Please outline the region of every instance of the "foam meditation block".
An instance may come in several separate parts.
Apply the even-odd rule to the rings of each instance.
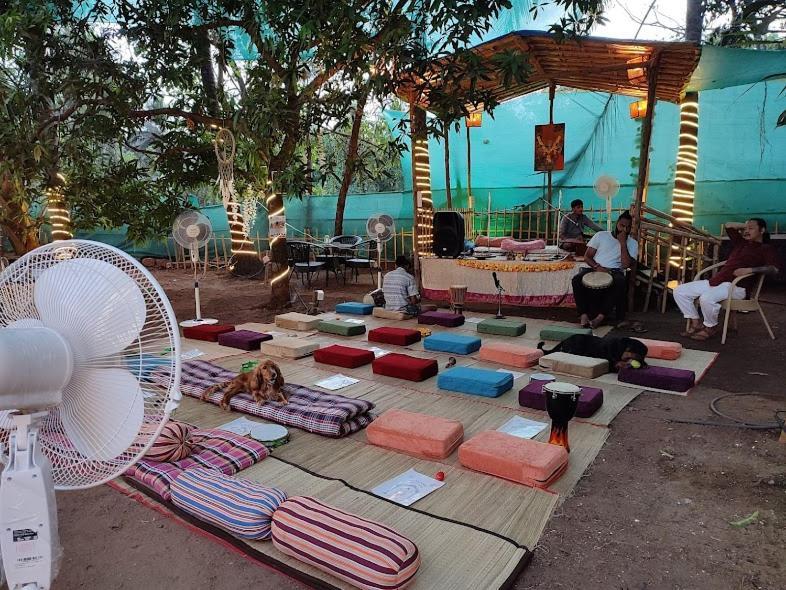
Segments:
[[[514,380],[513,375],[507,372],[499,372],[486,369],[481,369],[470,367],[452,367],[439,375],[437,384],[440,389],[486,397],[498,397],[512,388]]]
[[[643,338],[635,338],[647,346],[647,358],[650,358],[666,360],[676,360],[681,356],[683,348],[680,343],[667,341],[645,339]]]
[[[432,359],[424,359],[396,353],[390,353],[381,357],[374,359],[372,366],[373,373],[412,381],[419,382],[434,376],[438,374],[438,364],[436,360]]]
[[[575,416],[582,418],[587,418],[593,415],[603,405],[603,390],[599,388],[580,386],[581,391]],[[521,406],[546,411],[546,395],[544,391],[544,385],[548,382],[540,381],[530,381],[530,383],[519,391],[519,403]]]
[[[538,364],[538,359],[544,355],[542,350],[521,345],[511,344],[504,342],[498,342],[488,341],[483,343],[478,356],[481,360],[503,364],[519,368],[528,368]]]
[[[368,332],[368,341],[373,342],[378,342],[403,346],[408,346],[421,340],[421,333],[417,330],[405,328],[386,327],[374,328]]]
[[[218,342],[218,336],[221,334],[234,331],[236,326],[232,325],[220,324],[213,324],[211,325],[206,324],[202,325],[183,328],[183,337],[196,340],[214,342]]]
[[[482,333],[515,337],[522,335],[526,332],[526,324],[523,320],[509,319],[495,319],[491,318],[483,320],[476,325],[478,333]]]
[[[464,432],[461,422],[434,416],[402,410],[393,408],[386,411],[366,428],[367,441],[371,444],[427,459],[442,459],[448,457],[462,441]]]
[[[423,339],[423,345],[426,350],[452,353],[466,355],[478,351],[481,347],[481,339],[473,336],[449,333],[435,333]]]
[[[249,351],[252,350],[259,350],[261,342],[273,339],[271,335],[263,333],[247,330],[237,330],[232,332],[227,332],[219,335],[218,342],[221,345]]]
[[[339,320],[324,320],[318,323],[318,331],[321,332],[344,336],[354,336],[364,334],[366,331],[366,327],[364,324],[360,324]]]
[[[547,370],[592,379],[600,376],[609,372],[609,364],[607,360],[577,355],[561,352],[555,352],[541,357],[538,362],[540,367]]]
[[[314,359],[316,362],[338,366],[346,368],[356,368],[371,363],[375,357],[373,351],[338,345],[331,345],[314,351]]]
[[[372,312],[372,316],[377,318],[384,319],[396,320],[401,321],[409,319],[415,317],[402,311],[390,310],[380,307],[374,307]]]
[[[260,347],[260,351],[267,355],[285,358],[295,359],[304,357],[311,354],[320,347],[319,343],[309,341],[303,338],[289,337],[280,337],[269,341],[263,342]]]
[[[335,305],[335,312],[338,313],[354,315],[371,315],[375,305],[358,302],[346,302]]]
[[[445,327],[457,327],[463,325],[465,320],[464,316],[460,314],[436,311],[429,311],[421,313],[418,317],[418,323],[426,325],[437,325]]]
[[[275,324],[277,327],[300,331],[307,331],[316,330],[322,318],[318,316],[313,316],[295,312],[291,312],[275,316]]]
[[[592,335],[592,331],[591,328],[556,326],[547,326],[540,331],[540,340],[562,341],[573,335],[579,334]]]
[[[241,539],[260,540],[270,539],[271,534],[271,524],[274,511],[286,500],[286,493],[281,490],[264,486],[252,481],[236,478],[213,470],[200,468],[185,471],[175,479],[171,486],[171,500],[176,506],[200,520],[213,525]]]
[[[649,366],[637,369],[631,368],[624,368],[619,371],[618,376],[618,381],[641,386],[647,388],[659,389],[678,392],[685,392],[695,385],[695,375],[694,371],[682,369],[649,365]]]
[[[272,521],[272,540],[274,547],[283,553],[330,574],[358,588],[372,590],[388,589],[397,590],[410,584],[419,569],[421,559],[417,546],[410,540],[386,525],[354,515],[330,506],[314,498],[299,496],[286,499],[274,513]]]
[[[458,451],[459,462],[465,467],[532,487],[545,488],[561,476],[568,466],[568,452],[564,447],[518,437],[498,431],[483,431],[461,445]]]

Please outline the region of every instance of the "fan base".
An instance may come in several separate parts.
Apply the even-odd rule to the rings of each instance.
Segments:
[[[182,327],[194,327],[202,325],[211,325],[216,324],[220,321],[218,319],[206,318],[200,319],[193,319],[180,322],[179,325]]]

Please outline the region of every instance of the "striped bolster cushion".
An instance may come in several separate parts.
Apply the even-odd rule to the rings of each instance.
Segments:
[[[252,481],[240,479],[207,469],[191,469],[180,474],[171,485],[171,499],[174,504],[186,512],[199,519],[215,526],[241,539],[258,540],[270,539],[271,534],[271,520],[273,513],[286,498],[285,492],[275,488],[269,488]]]
[[[338,510],[310,497],[292,497],[282,503],[273,515],[272,538],[274,546],[281,552],[313,566],[362,589],[396,589],[403,588],[412,581],[420,565],[420,555],[414,543],[387,526]]]
[[[191,455],[193,450],[191,438],[194,426],[186,423],[172,420],[165,425],[156,440],[145,453],[144,457],[150,460],[162,462],[174,462],[179,461]]]

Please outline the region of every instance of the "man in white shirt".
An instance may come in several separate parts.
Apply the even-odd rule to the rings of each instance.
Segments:
[[[420,311],[418,287],[414,276],[407,271],[411,267],[410,260],[407,256],[399,255],[396,259],[396,269],[387,273],[383,280],[383,290],[385,301],[385,309],[393,311],[403,311],[410,315],[418,315]]]
[[[589,268],[582,269],[572,280],[573,291],[582,327],[596,328],[602,324],[616,306],[617,320],[622,320],[624,316],[624,301],[626,281],[625,270],[634,266],[638,252],[638,244],[630,235],[632,224],[632,218],[629,212],[623,212],[618,219],[614,232],[603,231],[596,233],[589,241],[585,255],[585,261]],[[613,283],[605,289],[592,289],[585,286],[582,280],[585,274],[593,271],[610,273]]]

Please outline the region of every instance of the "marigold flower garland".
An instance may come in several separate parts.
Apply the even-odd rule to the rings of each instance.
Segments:
[[[460,266],[468,267],[472,269],[506,272],[552,272],[557,271],[570,270],[574,268],[575,263],[571,261],[545,262],[536,263],[528,262],[524,262],[512,263],[461,259],[457,261]]]

